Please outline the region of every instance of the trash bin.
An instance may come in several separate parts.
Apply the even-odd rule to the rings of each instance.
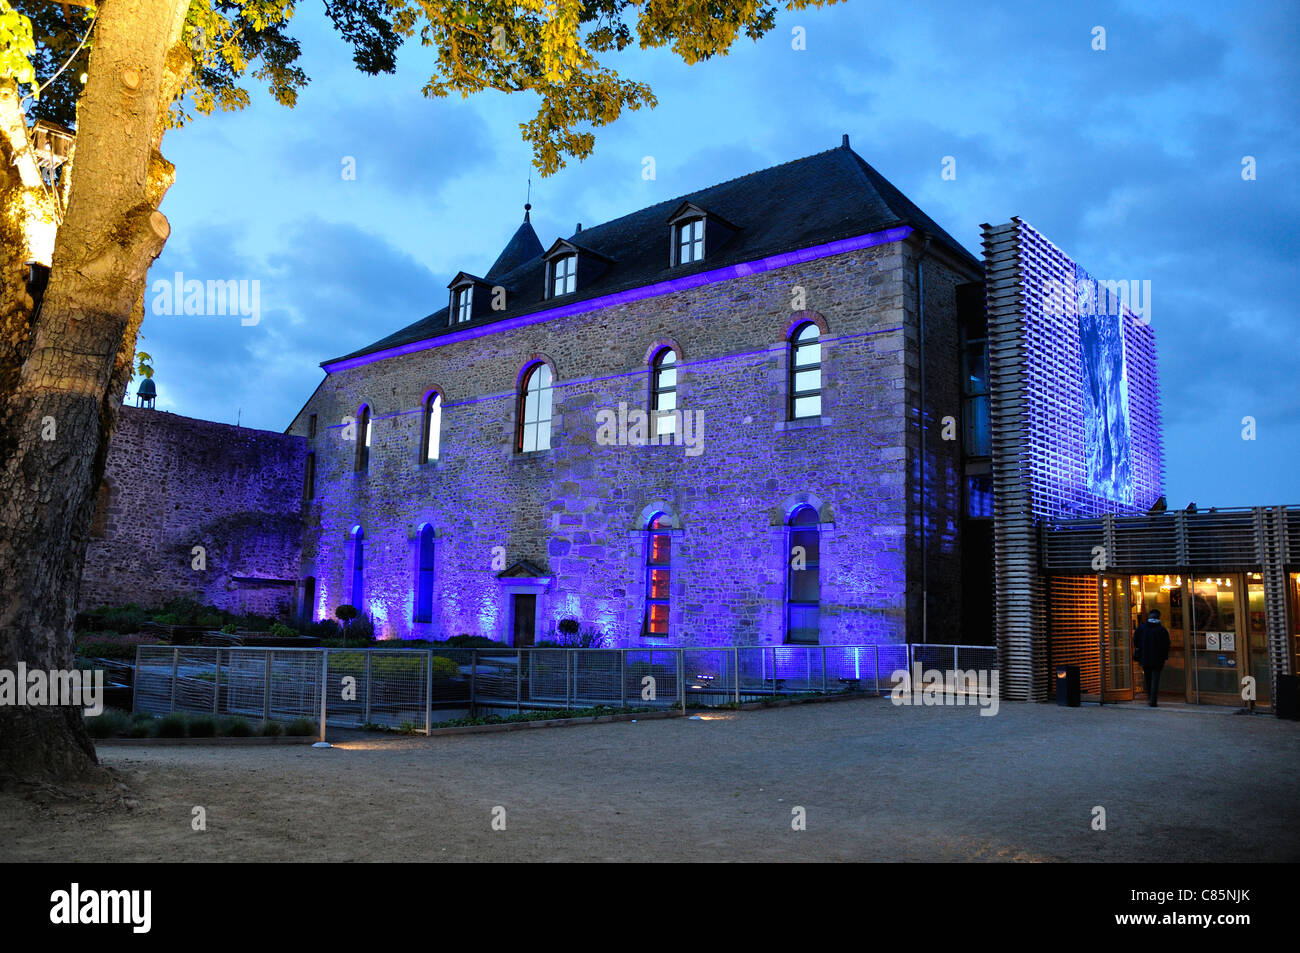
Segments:
[[[1300,677],[1293,675],[1279,675],[1277,681],[1277,696],[1274,707],[1277,717],[1294,720],[1300,719]]]
[[[1080,707],[1080,668],[1076,665],[1063,665],[1056,668],[1056,698],[1058,706],[1071,707]]]

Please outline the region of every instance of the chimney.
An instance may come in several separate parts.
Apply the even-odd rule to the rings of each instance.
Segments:
[[[848,149],[850,146],[849,140],[849,136],[846,132],[842,136],[841,148]]]

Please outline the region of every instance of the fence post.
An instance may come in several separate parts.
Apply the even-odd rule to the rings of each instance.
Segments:
[[[170,701],[169,712],[175,712],[176,704],[179,652],[178,647],[173,647],[173,660],[170,693]]]
[[[775,647],[771,647],[771,676],[773,688],[772,691],[774,697],[777,693],[778,686],[777,677],[777,673],[775,653]]]
[[[363,712],[363,724],[369,724],[371,720],[372,671],[371,666],[371,655],[369,649],[361,649],[365,660],[364,671],[365,701]]]
[[[427,737],[431,734],[432,697],[434,677],[433,672],[433,650],[428,650],[427,655],[426,704],[425,713],[425,733]]]
[[[828,683],[826,663],[827,658],[826,651],[824,644],[821,648],[822,662],[822,693],[826,695],[828,688]]]
[[[521,698],[521,687],[522,665],[523,653],[522,649],[517,648],[516,683],[516,703],[517,713],[521,713],[522,709]]]
[[[953,665],[952,669],[954,673],[959,670],[958,665],[958,646],[954,644],[953,649]]]
[[[626,657],[627,649],[623,648],[619,650],[619,672],[620,694],[620,708],[627,709],[626,684]]]
[[[877,695],[880,695],[879,674],[879,643],[873,645],[874,662],[873,671],[873,678]]]
[[[686,689],[685,680],[684,649],[678,647],[677,652],[677,670],[678,690],[681,710],[683,715],[686,713]]]
[[[322,647],[321,654],[321,685],[320,708],[320,741],[325,743],[326,737],[328,682],[328,649]]]
[[[214,716],[219,715],[220,708],[219,704],[220,696],[221,652],[219,647],[215,651],[214,691],[213,712]]]
[[[272,666],[272,661],[273,651],[268,649],[266,652],[264,664],[264,688],[263,711],[263,721],[270,721]]]
[[[734,646],[732,650],[733,656],[734,684],[735,691],[734,696],[734,701],[738,707],[740,703],[740,682],[739,659],[739,648]]]
[[[476,714],[476,692],[477,654],[477,649],[471,649],[470,697],[469,702],[469,715],[472,719]]]

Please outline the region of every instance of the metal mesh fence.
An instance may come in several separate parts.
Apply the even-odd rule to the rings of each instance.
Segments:
[[[322,719],[335,726],[357,727],[368,724],[428,730],[445,717],[597,707],[666,709],[744,703],[775,696],[890,691],[893,673],[917,663],[926,669],[997,669],[997,651],[993,646],[895,645],[840,645],[599,649],[291,649],[142,646],[137,649],[134,710],[162,715],[173,711],[243,716],[262,720]]]

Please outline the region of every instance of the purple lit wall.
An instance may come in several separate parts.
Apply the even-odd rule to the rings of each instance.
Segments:
[[[354,524],[366,530],[366,606],[382,636],[403,638],[474,634],[509,641],[515,575],[538,573],[539,638],[568,616],[603,632],[611,645],[775,645],[785,641],[786,517],[799,503],[812,503],[821,515],[821,641],[826,644],[895,643],[906,638],[910,526],[908,461],[916,440],[908,355],[913,348],[904,247],[891,232],[734,270],[734,274],[526,321],[491,324],[382,357],[335,366],[289,430],[308,434],[310,414],[317,415],[317,493],[310,505],[302,573],[318,579],[317,613],[330,615],[346,590],[347,535]],[[665,345],[679,349],[678,406],[703,420],[703,447],[696,455],[682,446],[605,445],[598,441],[601,412],[647,406],[649,356]],[[828,328],[822,337],[823,417],[808,421],[786,422],[785,398],[791,290],[797,284]],[[646,520],[657,511],[673,513],[670,637],[659,643],[643,639]],[[543,359],[555,369],[551,450],[532,454],[513,453],[515,390],[522,366]],[[433,622],[413,623],[420,525],[435,528],[435,593]],[[439,460],[421,464],[421,399],[435,385],[445,394]],[[356,473],[345,419],[364,403],[374,410],[369,468]]]

